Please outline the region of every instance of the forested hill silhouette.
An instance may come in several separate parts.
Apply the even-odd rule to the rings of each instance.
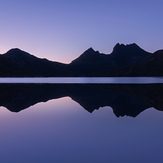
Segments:
[[[163,50],[158,51],[152,54],[144,50],[134,43],[134,44],[125,45],[119,43],[115,45],[111,54],[104,54],[94,50],[93,48],[90,48],[69,64],[65,64],[57,62],[46,60],[48,59],[42,59],[16,48],[17,49],[12,49],[5,53],[0,55],[0,76],[3,77],[74,77],[79,76],[77,77],[106,76],[163,76]]]

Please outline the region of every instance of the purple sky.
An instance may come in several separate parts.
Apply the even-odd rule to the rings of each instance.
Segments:
[[[115,0],[84,0],[80,1],[74,0],[0,0],[0,53],[4,53],[10,49],[16,47],[42,58],[47,58],[51,60],[69,63],[90,47],[103,53],[111,53],[112,49],[117,42],[127,44],[136,42],[141,47],[146,50],[152,52],[163,48],[163,12],[162,8],[163,4],[163,0]]]
[[[40,103],[22,111],[17,114],[10,112],[4,108],[0,108],[0,129],[1,133],[0,146],[0,151],[1,155],[0,159],[1,163],[72,163],[98,163],[107,163],[112,162],[117,163],[121,162],[132,163],[162,163],[163,156],[162,155],[163,147],[162,134],[163,136],[162,127],[163,119],[162,113],[151,108],[143,112],[137,117],[135,119],[127,116],[119,118],[116,117],[110,107],[104,107],[96,110],[91,114],[84,110],[80,105],[66,97],[61,99],[51,100],[46,103]]]

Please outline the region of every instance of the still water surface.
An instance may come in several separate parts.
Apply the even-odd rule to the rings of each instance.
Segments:
[[[89,85],[49,84],[42,85],[36,84],[0,84],[0,128],[1,132],[0,147],[0,162],[5,163],[54,163],[70,163],[74,162],[81,163],[107,163],[105,162],[117,163],[121,162],[140,163],[162,163],[163,157],[162,153],[163,149],[163,132],[162,128],[163,120],[162,104],[163,86],[162,84],[111,85],[109,84]]]
[[[126,84],[130,83],[134,84],[135,83],[141,84],[146,83],[144,84],[151,83],[163,83],[163,77],[53,77],[45,78],[39,77],[41,78],[0,78],[0,83],[68,83],[70,84],[75,83],[102,83],[100,84],[109,83],[117,83],[115,84],[121,83],[123,84],[128,83]]]

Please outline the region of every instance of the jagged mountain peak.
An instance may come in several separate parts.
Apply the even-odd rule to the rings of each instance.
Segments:
[[[99,55],[100,54],[99,51],[96,51],[91,47],[85,51],[81,56],[87,56],[85,55],[89,56],[88,55],[94,56],[95,55]]]
[[[116,52],[124,50],[134,49],[133,50],[137,49],[141,49],[136,43],[128,44],[124,45],[124,44],[117,43],[114,47],[113,49],[113,53]]]
[[[113,49],[112,53],[110,54],[112,55],[116,57],[116,56],[118,57],[122,57],[137,56],[145,56],[145,57],[150,54],[152,54],[148,52],[139,47],[136,43],[129,44],[125,44],[127,45],[117,43]]]
[[[114,47],[113,49],[117,49],[121,47],[122,47],[126,46],[123,44],[117,43]]]
[[[89,48],[83,53],[88,52],[95,52],[95,50],[91,47]]]
[[[83,62],[90,62],[88,61],[93,62],[91,61],[97,62],[99,57],[103,56],[102,55],[102,54],[98,52],[100,51],[96,51],[91,47],[88,49],[77,58],[70,63],[74,63],[72,64],[81,62],[85,63]]]

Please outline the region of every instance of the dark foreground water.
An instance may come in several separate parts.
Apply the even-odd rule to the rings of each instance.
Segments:
[[[140,84],[85,84],[13,84],[0,84],[0,155],[0,162],[5,163],[55,163],[67,163],[71,162],[84,163],[104,163],[108,162],[115,163],[123,162],[138,163],[162,163],[163,157],[162,153],[163,149],[163,132],[162,128],[163,120],[163,84],[156,83],[150,84],[146,83]]]

